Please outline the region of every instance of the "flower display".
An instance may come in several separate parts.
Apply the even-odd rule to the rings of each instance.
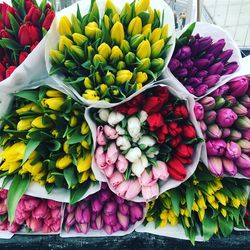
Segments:
[[[214,42],[211,36],[203,37],[198,34],[192,34],[195,26],[195,22],[179,39],[173,55],[168,66],[170,70],[173,74],[184,86],[190,93],[198,97],[205,95],[210,88],[214,87],[219,80],[221,76],[231,74],[235,72],[239,66],[237,62],[229,60],[233,54],[233,49],[224,49],[226,43],[224,38]]]
[[[166,192],[160,195],[159,199],[148,204],[148,210],[146,219],[144,223],[145,225],[150,222],[154,222],[156,227],[161,227],[163,230],[168,225],[174,226],[180,224],[184,230],[187,237],[194,243],[196,237],[201,234],[204,240],[209,240],[213,235],[226,236],[230,235],[233,230],[234,226],[244,227],[243,218],[244,212],[247,202],[246,188],[247,182],[245,181],[229,178],[222,178],[216,177],[210,174],[204,165],[200,165],[195,173],[192,177],[177,188]]]
[[[250,102],[249,79],[244,76],[233,79],[213,92],[209,95],[198,101],[195,108],[195,113],[198,120],[200,120],[202,129],[206,140],[206,146],[208,158],[208,166],[211,172],[216,175],[221,176],[224,174],[234,176],[239,173],[246,177],[250,178],[250,141],[249,143],[250,119],[249,113],[250,107]]]
[[[28,0],[21,1],[12,1],[13,6],[9,6],[6,2],[0,3],[0,81],[1,81],[10,76],[17,66],[21,64],[25,60],[29,53],[31,53],[50,28],[52,22],[55,16],[54,7],[44,1],[38,6],[36,1]]]
[[[102,188],[99,192],[88,197],[78,203],[74,205],[67,205],[65,213],[64,230],[69,233],[73,228],[78,233],[88,234],[89,230],[103,230],[109,235],[110,235],[119,231],[126,231],[137,222],[142,220],[144,217],[144,213],[145,203],[141,203],[129,202],[117,196],[109,190],[107,184],[103,183]]]
[[[157,198],[160,192],[160,186],[170,179],[177,181],[183,181],[187,176],[187,172],[186,167],[192,164],[195,145],[198,140],[195,128],[189,119],[189,113],[185,101],[179,99],[170,92],[167,87],[157,86],[146,91],[127,102],[111,109],[100,109],[93,114],[98,126],[96,133],[97,147],[95,153],[95,162],[98,168],[108,178],[108,182],[118,195],[126,199],[132,199],[140,194],[146,201],[152,199]]]
[[[51,233],[59,233],[61,228],[62,214],[62,203],[51,200],[42,199],[24,195],[18,204],[15,214],[15,218],[13,224],[8,221],[7,196],[7,190],[4,189],[0,191],[1,203],[1,212],[0,230],[6,231],[6,230],[12,233],[15,233],[25,228],[27,231],[34,232],[42,232],[46,234]]]
[[[32,90],[26,90],[16,93],[12,109],[6,116],[2,117],[2,129],[0,135],[2,148],[0,170],[1,176],[13,177],[13,190],[18,185],[26,181],[28,186],[30,181],[36,182],[45,187],[49,194],[55,188],[65,188],[71,190],[71,203],[75,196],[75,192],[80,192],[81,196],[86,192],[91,184],[95,182],[95,178],[91,170],[91,159],[92,137],[87,123],[84,116],[84,108],[70,97],[56,90],[45,86]]]
[[[52,62],[51,74],[60,72],[64,77],[64,83],[72,86],[83,98],[94,101],[103,100],[110,102],[119,102],[132,94],[159,76],[165,65],[165,60],[169,47],[168,24],[163,23],[164,18],[160,11],[153,10],[150,6],[150,1],[146,0],[139,0],[138,2],[126,3],[120,13],[111,0],[107,0],[105,8],[104,17],[100,17],[98,7],[96,1],[92,1],[90,12],[83,17],[78,10],[77,15],[71,14],[71,21],[65,16],[61,17],[58,26],[58,30],[60,37],[57,48],[50,51],[51,62]]]

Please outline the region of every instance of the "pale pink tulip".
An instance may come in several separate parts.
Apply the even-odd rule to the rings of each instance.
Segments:
[[[115,143],[111,143],[107,150],[106,158],[106,162],[108,166],[109,165],[115,164],[118,158],[119,151],[118,153],[118,151]]]
[[[96,140],[98,144],[99,145],[104,146],[102,145],[106,145],[107,142],[105,137],[104,134],[104,130],[103,126],[99,126],[97,129],[96,134]]]
[[[113,128],[107,125],[105,125],[104,128],[104,132],[107,138],[108,138],[112,140],[117,139],[118,135],[117,131]]]
[[[104,148],[101,146],[97,148],[95,152],[95,160],[97,167],[101,168],[99,169],[104,169],[106,166],[106,153],[104,153]]]
[[[136,197],[141,191],[141,186],[138,180],[138,179],[134,180],[130,180],[129,182],[129,185],[125,195],[125,197],[124,195],[125,199],[130,200]]]
[[[116,163],[116,167],[120,173],[124,173],[127,169],[128,165],[128,161],[121,153],[118,157],[118,159]]]
[[[124,181],[124,178],[122,174],[117,171],[113,173],[109,180],[110,183],[113,188],[116,188],[118,185]]]
[[[140,177],[139,178],[139,182],[141,186],[150,186],[154,185],[157,181],[159,179],[155,179],[153,175],[153,173],[151,170],[148,174],[147,170],[144,170]]]
[[[159,195],[159,187],[157,183],[153,184],[155,185],[149,186],[142,186],[142,194],[143,198],[147,201],[154,199],[156,199]]]
[[[157,161],[157,166],[154,166],[152,169],[153,174],[154,178],[155,179],[159,179],[164,181],[165,180],[169,177],[169,173],[168,172],[166,163],[165,163],[161,161]]]
[[[114,164],[110,165],[106,165],[106,166],[103,170],[106,177],[110,178],[112,175],[114,171],[114,167],[115,169]]]

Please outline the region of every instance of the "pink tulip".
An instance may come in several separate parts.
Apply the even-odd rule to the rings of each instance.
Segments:
[[[222,176],[224,173],[222,163],[222,161],[220,157],[209,157],[208,160],[208,167],[211,173],[212,173],[217,176]]]
[[[246,177],[250,178],[250,168],[246,168],[248,169],[240,169],[240,173]]]
[[[53,209],[51,210],[51,214],[52,218],[56,221],[61,219],[62,214],[61,213],[61,208],[56,208],[58,209]]]
[[[57,201],[52,200],[48,200],[47,203],[47,204],[50,209],[61,208],[62,203]]]
[[[119,153],[118,151],[115,143],[111,143],[107,150],[106,159],[107,166],[108,165],[110,165],[115,164],[118,158]]]
[[[116,167],[117,169],[120,173],[124,173],[127,169],[128,165],[128,160],[121,154],[119,154],[118,159],[116,163]]]
[[[76,205],[67,204],[66,209],[68,213],[72,213],[76,208]]]
[[[97,216],[95,223],[96,223],[97,230],[101,230],[102,229],[104,225],[103,220],[101,215]]]
[[[18,207],[17,208],[15,213],[15,217],[14,222],[20,225],[24,224],[25,220],[29,218],[30,216],[30,212],[22,210]]]
[[[37,231],[41,230],[42,226],[42,220],[33,218],[34,217],[31,217],[27,219],[26,222],[27,227],[31,229],[33,232],[37,232]]]
[[[38,208],[38,206],[40,202],[40,200],[36,198],[24,196],[26,197],[23,199],[21,200],[23,200],[23,204],[24,208],[22,208],[26,211],[33,211],[37,206]]]
[[[114,215],[107,215],[103,213],[102,216],[102,218],[105,223],[106,224],[112,226],[113,226],[117,224],[117,219],[116,215],[112,214]]]
[[[86,234],[88,233],[89,229],[89,224],[84,224],[86,223],[82,224],[76,224],[76,225],[79,229],[81,233]]]
[[[98,213],[102,210],[103,206],[103,205],[99,199],[97,198],[95,198],[91,200],[91,207],[93,212],[97,212]],[[85,221],[85,223],[87,223],[90,221]]]
[[[130,200],[136,197],[141,191],[141,186],[138,180],[136,178],[135,180],[131,180],[129,181],[129,185],[124,197],[126,198],[124,199]]]
[[[104,134],[104,130],[103,126],[98,126],[96,133],[97,133],[96,136],[96,140],[98,144],[99,145],[104,146],[102,145],[106,145],[107,142],[105,137]]]
[[[104,207],[104,214],[108,215],[112,215],[116,213],[117,207],[117,203],[114,201],[110,201],[106,203]]]
[[[107,138],[112,139],[110,140],[114,140],[117,139],[119,135],[118,135],[117,131],[113,128],[107,125],[105,125],[104,128],[104,132]]]
[[[168,172],[166,163],[165,163],[161,161],[157,161],[157,166],[155,166],[152,168],[153,176],[155,177],[153,178],[158,180],[159,179],[164,181],[169,177],[169,173]]]
[[[7,205],[4,199],[1,203],[0,201],[0,215],[3,215],[7,213]]]
[[[120,231],[122,229],[122,225],[118,222],[115,226],[112,227],[113,233]]]
[[[232,160],[226,158],[222,158],[223,167],[226,173],[227,173],[231,176],[235,176],[237,173],[237,168],[235,164]]]
[[[142,186],[142,195],[145,200],[148,201],[152,199],[156,199],[159,195],[159,187],[157,183],[153,184],[155,185],[149,186]]]
[[[8,191],[6,189],[2,189],[0,192],[0,198],[2,199],[6,199],[7,197],[7,195]]]
[[[236,113],[231,110],[233,109],[227,108],[222,108],[217,112],[217,116],[216,120],[219,126],[221,126],[223,128],[231,127],[237,119],[238,117]]]
[[[69,227],[73,226],[74,225],[76,220],[75,219],[75,214],[74,213],[70,213],[69,215],[68,213],[65,224]]]
[[[204,109],[202,105],[200,103],[196,102],[195,104],[194,111],[196,117],[198,121],[199,121],[203,120],[204,116]]]
[[[126,192],[128,189],[130,182],[126,180],[126,181],[121,182],[116,188],[116,194],[119,196],[124,197]]]
[[[46,201],[42,201],[37,208],[34,208],[36,209],[32,211],[32,216],[36,219],[40,219],[45,218],[48,212],[47,207],[47,203]]]
[[[42,227],[42,232],[45,234],[51,233],[51,230],[49,226],[44,223]],[[68,232],[70,231],[68,230],[67,230]],[[66,230],[65,229],[65,231],[66,231]]]
[[[244,95],[247,91],[249,87],[249,82],[247,77],[243,76],[239,76],[231,80],[227,85],[228,85],[230,89],[229,90],[231,94],[232,95],[236,97],[240,97]]]
[[[122,213],[124,215],[128,215],[129,214],[129,210],[131,208],[125,203],[121,204],[120,204],[118,208],[120,213]]]
[[[249,140],[250,140],[250,130],[245,130],[247,131],[243,131],[243,138]]]
[[[117,212],[117,216],[118,220],[122,227],[123,232],[124,231],[127,231],[129,227],[129,217],[122,214],[123,213]]]
[[[145,186],[150,186],[154,185],[157,181],[158,180],[154,178],[153,173],[151,170],[148,174],[147,170],[144,170],[140,177],[139,176],[139,181],[140,185]]]
[[[245,169],[250,169],[250,157],[247,155],[243,153],[242,153],[240,157],[239,158],[235,160],[235,162],[238,168]]]
[[[241,154],[241,148],[237,143],[230,141],[232,142],[227,143],[225,155],[228,159],[234,160],[239,158]]]
[[[139,221],[143,218],[143,211],[142,207],[138,204],[137,203],[133,203],[130,207],[130,216],[132,223],[136,223],[134,222]]]
[[[113,173],[109,180],[110,183],[113,188],[115,188],[124,181],[124,178],[122,174],[117,171]]]
[[[114,164],[110,165],[105,165],[105,168],[103,170],[106,177],[110,178],[112,175],[114,171],[115,166],[114,165]]]
[[[109,235],[111,235],[113,232],[112,227],[109,225],[105,224],[104,229],[105,232]]]
[[[51,231],[54,232],[59,232],[61,225],[61,220],[56,220],[50,227]]]
[[[0,221],[0,230],[2,231],[6,231],[8,228],[8,220],[4,220],[6,221],[1,222],[3,221]]]
[[[106,166],[106,153],[104,153],[104,148],[101,146],[97,148],[95,154],[95,160],[96,164],[100,169],[104,169]]]
[[[13,224],[8,224],[8,231],[12,233],[16,233],[20,228],[20,225],[19,225],[15,223],[11,223]]]
[[[98,197],[101,203],[103,203],[110,199],[110,197],[111,197],[113,193],[107,188],[108,189],[103,189],[98,193]]]

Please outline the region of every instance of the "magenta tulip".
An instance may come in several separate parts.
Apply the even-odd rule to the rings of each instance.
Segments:
[[[202,105],[200,103],[196,102],[194,108],[194,112],[196,117],[198,121],[203,120],[204,116],[204,109]]]
[[[225,158],[222,158],[223,167],[226,173],[230,175],[231,176],[235,176],[237,173],[237,168],[233,161],[229,159]]]
[[[222,163],[222,161],[220,157],[216,157],[212,156],[208,158],[208,167],[211,173],[212,173],[217,176],[222,176],[224,173]]]
[[[217,139],[219,140],[210,140],[206,142],[207,154],[210,156],[220,156],[224,155],[226,149],[226,145],[225,141],[221,140]]]
[[[240,97],[244,95],[247,91],[249,87],[249,83],[248,78],[244,76],[239,76],[241,77],[237,77],[227,83],[227,84],[229,87],[230,94],[234,96],[235,97]]]
[[[250,157],[247,155],[243,153],[242,153],[239,158],[235,160],[235,162],[237,166],[238,167],[242,169],[249,169],[250,167]]]
[[[232,111],[231,109],[227,108],[221,108],[217,113],[216,122],[217,120],[218,125],[224,128],[231,127],[237,119],[238,118],[237,114]]]

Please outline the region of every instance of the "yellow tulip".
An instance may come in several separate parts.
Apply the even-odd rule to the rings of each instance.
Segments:
[[[188,217],[184,217],[184,222],[186,227],[189,228],[192,226],[190,225]]]
[[[36,118],[32,121],[31,126],[37,128],[43,129],[44,128],[49,128],[51,125],[51,123],[44,124],[43,122],[43,118],[44,117],[40,116]]]
[[[122,23],[120,21],[116,21],[111,30],[111,38],[116,44],[120,45],[122,41],[123,41],[125,36],[124,31],[124,29]]]
[[[58,30],[60,35],[72,35],[71,27],[71,23],[69,19],[65,16],[64,16],[60,19],[59,24]]]
[[[93,181],[95,181],[93,182],[97,181],[94,174],[92,173],[91,173],[89,178]]]
[[[133,75],[133,73],[131,71],[127,70],[121,70],[117,72],[116,76],[116,80],[117,82],[122,84],[128,82],[126,81],[130,81]]]
[[[192,206],[192,210],[198,212],[199,208],[196,202],[194,201]]]
[[[141,59],[146,58],[150,58],[151,54],[151,48],[150,44],[148,40],[145,40],[141,42],[137,49],[137,53],[136,53],[138,58]]]
[[[212,187],[215,192],[221,189],[222,187],[223,189],[223,186],[220,180],[218,179],[216,180],[215,180],[212,186]]]
[[[92,157],[90,153],[88,153],[83,157],[79,157],[77,160],[77,170],[80,174],[81,173],[90,169],[92,160]]]
[[[73,41],[74,41],[76,45],[81,46],[87,41],[88,41],[88,38],[84,35],[79,33],[75,33],[72,35]]]
[[[176,226],[178,222],[178,219],[175,213],[171,210],[170,210],[168,216],[168,220],[169,222],[172,226]],[[187,218],[186,216],[185,218]]]
[[[102,82],[102,78],[99,72],[96,72],[95,75],[95,82],[99,84]]]
[[[145,37],[149,34],[151,33],[151,29],[152,25],[150,22],[148,25],[147,23],[144,27],[143,25],[142,33]]]
[[[71,127],[75,127],[77,124],[77,117],[75,116],[71,116],[69,123],[70,128]]]
[[[163,26],[161,34],[161,39],[164,39],[165,42],[168,37],[168,31],[169,27],[168,24],[167,24]]]
[[[104,94],[108,88],[109,87],[105,84],[101,84],[100,86],[100,90],[101,94]]]
[[[226,209],[222,208],[221,211],[221,213],[225,219],[226,215],[227,217],[227,213]]]
[[[98,48],[98,52],[103,58],[108,59],[111,53],[111,50],[110,46],[106,43],[102,43]]]
[[[45,185],[45,181],[44,180],[40,180],[45,176],[45,172],[41,172],[36,175],[32,176],[32,180],[35,182],[39,182],[39,183],[41,186]]]
[[[69,144],[66,143],[68,142],[64,142],[63,147],[64,152],[67,154],[69,153]]]
[[[49,114],[49,117],[53,120],[55,121],[57,118],[56,114],[52,113],[54,114]]]
[[[143,58],[139,64],[137,68],[138,71],[143,71],[149,69],[151,63],[149,58]]]
[[[112,75],[112,73],[108,71],[104,77],[104,80],[105,84],[109,85],[110,86],[114,84],[115,82],[115,77],[113,73]]]
[[[55,177],[52,175],[47,177],[46,182],[51,184],[55,182]]]
[[[213,196],[209,195],[208,197],[207,195],[207,199],[210,204],[214,202],[215,202],[215,196]]]
[[[124,61],[119,61],[117,65],[117,70],[119,71],[125,69],[126,69],[126,65]]]
[[[118,12],[115,6],[111,0],[107,0],[106,3],[105,7],[105,11],[109,9],[112,10],[113,15],[117,13],[118,13]]]
[[[93,84],[90,78],[88,77],[85,78],[83,83],[86,89],[92,89],[93,88]]]
[[[131,51],[130,45],[128,41],[126,40],[122,40],[121,45],[120,43],[120,47],[123,53],[126,54]]]
[[[117,22],[120,22],[120,17],[117,13],[115,14],[114,14],[112,18],[112,22],[113,24]]]
[[[76,45],[72,45],[70,48],[71,53],[81,61],[83,61],[85,59],[85,55],[84,51],[81,47]]]
[[[159,40],[152,45],[152,57],[155,58],[159,57],[161,52],[165,45],[165,43],[163,39],[161,39]]]
[[[123,18],[124,23],[127,24],[130,22],[132,14],[132,9],[129,3],[125,3],[125,4],[120,14],[120,18]]]
[[[231,202],[233,206],[234,207],[238,209],[241,203],[240,199],[238,198],[233,198],[235,197],[231,198]]]
[[[121,50],[118,46],[114,46],[112,49],[111,53],[110,60],[116,60],[118,61],[122,59],[124,55],[123,54]]]
[[[67,154],[65,155],[64,156],[57,159],[56,164],[56,168],[61,169],[62,169],[62,170],[66,168],[72,163],[72,159],[70,155]]]
[[[0,167],[0,171],[9,171],[7,172],[11,173],[13,172],[21,166],[21,162],[11,162],[5,161]]]
[[[73,43],[70,39],[65,36],[61,36],[59,40],[59,51],[64,52],[65,47],[68,48],[70,48],[73,44]]]
[[[211,203],[211,206],[215,209],[217,210],[219,207],[219,206],[218,202],[214,201],[216,202]]]
[[[59,131],[58,130],[54,130],[53,129],[52,134],[55,138],[58,138],[59,136]]]
[[[112,89],[112,94],[115,96],[119,95],[120,91],[118,89],[114,89],[113,91]]]
[[[97,54],[96,54],[93,59],[93,63],[96,67],[97,66],[101,63],[107,62],[106,61],[101,55]]]
[[[46,96],[49,97],[64,97],[65,95],[61,92],[57,90],[51,90],[53,89],[46,91]]]
[[[130,36],[133,36],[137,34],[141,34],[142,32],[142,22],[141,18],[137,16],[138,17],[134,17],[130,22],[128,26],[128,30],[127,31]]]
[[[64,104],[65,100],[64,98],[60,97],[54,97],[50,98],[44,99],[43,105],[44,103],[45,107],[47,107],[51,109],[56,111],[60,111],[61,110],[61,106]]]
[[[90,149],[90,146],[86,140],[83,140],[81,143],[82,147],[88,150]]]
[[[30,173],[34,176],[41,172],[41,171],[43,167],[43,166],[42,162],[38,162],[32,165],[31,163],[33,160],[31,159],[29,160],[27,160],[22,167],[22,168]]]
[[[207,208],[204,198],[202,194],[200,194],[199,197],[198,201],[197,199],[197,204],[200,209],[206,209]]]
[[[160,215],[160,219],[163,220],[167,220],[168,216],[168,211],[164,209],[161,213]]]
[[[149,222],[155,221],[153,220],[155,219],[151,216],[150,216],[145,219]],[[167,223],[167,222],[166,221],[166,223]]]
[[[147,10],[149,6],[150,2],[150,0],[139,0],[137,4],[135,5],[135,9],[136,15],[137,15],[142,12]]]
[[[84,121],[81,126],[81,134],[84,135],[88,134],[90,130],[88,125],[86,121]]]
[[[90,172],[89,171],[85,171],[85,173],[84,171],[79,180],[79,183],[83,183],[83,182],[87,181],[90,175]]]
[[[167,220],[162,220],[160,223],[159,227],[162,228],[166,227],[167,223]]]
[[[58,64],[62,63],[62,62],[64,59],[64,53],[63,55],[60,51],[56,50],[50,50],[50,56],[55,63]]]
[[[228,201],[228,197],[223,194],[224,193],[217,192],[216,191],[215,196],[220,203],[225,206],[226,206],[226,205]]]
[[[31,109],[33,105],[33,103],[28,103],[30,104],[27,104],[24,106],[16,110],[16,113],[19,114],[26,112],[29,112]],[[6,129],[5,127],[4,129]]]
[[[205,209],[201,209],[199,210],[198,211],[198,215],[200,222],[203,222],[205,214]]]
[[[146,73],[142,72],[138,72],[136,75],[136,82],[138,83],[142,83],[142,84],[146,82],[148,79],[148,75]]]
[[[33,120],[33,118],[30,118],[26,119],[22,119],[18,122],[17,126],[17,130],[20,131],[25,130],[29,130],[31,127],[31,123]]]
[[[109,31],[110,27],[110,20],[108,16],[106,15],[105,14],[103,18],[104,22],[104,25],[107,31]]]
[[[2,159],[7,161],[10,162],[19,161],[23,159],[26,147],[26,145],[22,142],[18,142],[7,148],[2,152]]]
[[[90,38],[93,39],[94,39],[98,31],[100,31],[100,30],[97,23],[95,22],[92,22],[88,23],[85,27],[85,35]]]
[[[154,11],[149,5],[148,9],[149,15],[148,23],[151,23],[152,24],[154,20]]]
[[[38,113],[42,113],[42,109],[38,106],[35,104],[33,104],[31,108],[31,111]]]
[[[157,28],[153,30],[150,36],[150,42],[153,44],[159,40],[160,40],[162,31],[161,28]]]

